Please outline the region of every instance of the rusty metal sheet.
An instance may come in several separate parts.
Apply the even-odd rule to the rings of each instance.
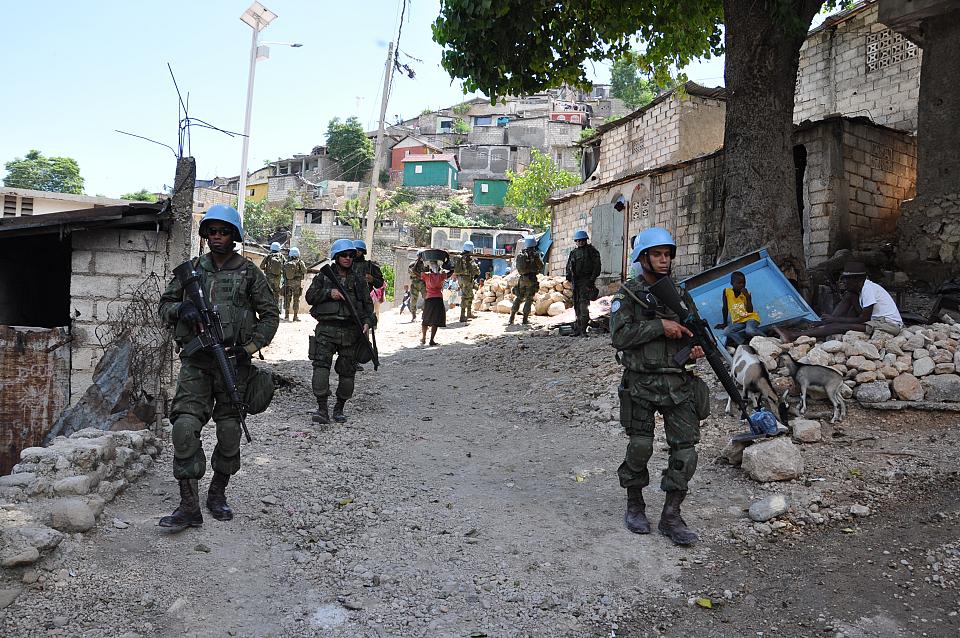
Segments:
[[[20,451],[26,447],[39,446],[60,413],[69,405],[70,366],[69,328],[63,327],[50,329],[8,326],[0,326],[0,475],[8,474],[19,459]]]

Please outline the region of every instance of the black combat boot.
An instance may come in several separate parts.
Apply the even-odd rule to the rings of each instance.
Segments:
[[[215,471],[213,477],[209,486],[206,506],[216,520],[223,521],[227,521],[232,520],[233,516],[232,510],[226,501],[225,490],[228,484],[231,475]]]
[[[318,408],[312,417],[312,422],[320,424],[330,424],[330,418],[328,408],[328,403],[326,398],[322,399],[318,399]]]
[[[513,325],[515,320],[516,312],[517,311],[512,311],[509,318],[508,325]]]
[[[472,305],[467,307],[467,318],[470,319],[475,319],[476,315],[472,312]]]
[[[698,540],[698,536],[688,528],[680,513],[680,506],[686,495],[686,491],[667,491],[663,509],[658,527],[659,532],[673,541],[676,545],[692,545]]]
[[[645,514],[645,504],[642,493],[642,488],[627,488],[627,505],[624,519],[626,528],[631,532],[637,534],[649,534],[651,531],[650,523]]]
[[[158,523],[160,527],[170,528],[177,533],[189,527],[201,527],[203,523],[202,515],[199,505],[198,485],[196,480],[179,479],[179,486],[181,502],[171,515],[162,517]]]
[[[289,321],[289,311],[285,311],[284,318],[285,321]]]
[[[337,399],[333,409],[332,417],[335,422],[340,423],[346,422],[347,418],[344,414],[343,409],[344,411],[345,401],[340,399]]]
[[[528,315],[524,315],[522,319],[522,325],[529,325],[530,321],[529,323]]]

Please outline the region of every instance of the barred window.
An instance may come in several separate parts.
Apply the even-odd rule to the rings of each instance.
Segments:
[[[867,34],[866,62],[867,73],[880,70],[892,65],[901,63],[916,57],[918,52],[917,46],[899,34],[889,29]]]

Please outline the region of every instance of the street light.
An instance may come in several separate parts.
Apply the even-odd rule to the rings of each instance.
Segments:
[[[258,2],[254,2],[239,18],[253,29],[252,36],[249,67],[244,129],[243,136],[242,155],[238,189],[238,210],[242,223],[245,205],[252,104],[256,64],[260,59],[269,59],[269,44],[287,46],[294,48],[303,47],[301,43],[268,42],[258,43],[259,33],[278,16]]]

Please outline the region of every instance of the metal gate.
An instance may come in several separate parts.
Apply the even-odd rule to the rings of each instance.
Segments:
[[[71,360],[69,344],[69,329],[65,327],[54,329],[0,326],[0,475],[8,474],[19,459],[21,450],[28,447],[39,446],[59,415],[69,405]]]

